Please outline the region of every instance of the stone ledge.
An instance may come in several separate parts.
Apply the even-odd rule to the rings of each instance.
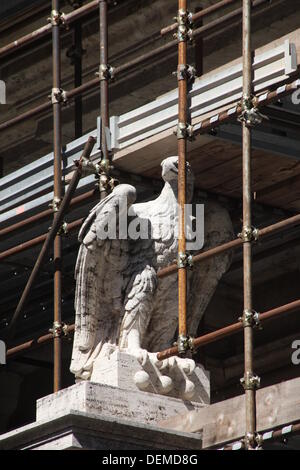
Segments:
[[[61,416],[74,411],[78,412],[91,413],[102,419],[109,417],[114,417],[123,419],[128,421],[149,424],[155,424],[159,421],[180,415],[189,411],[201,409],[204,405],[202,404],[166,396],[158,395],[151,393],[133,390],[127,390],[102,384],[83,381],[68,388],[40,399],[37,402],[37,422],[48,420]]]
[[[202,446],[202,439],[200,434],[191,434],[167,430],[154,426],[132,422],[118,418],[100,417],[95,414],[68,410],[65,414],[51,420],[36,422],[0,436],[0,450],[78,450],[82,449],[89,450],[152,450],[156,449],[167,450],[200,450]]]

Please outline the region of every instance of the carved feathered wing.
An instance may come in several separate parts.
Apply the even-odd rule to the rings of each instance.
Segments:
[[[134,341],[136,347],[145,347],[147,343],[145,340],[145,336],[149,324],[152,318],[158,282],[156,273],[160,265],[166,265],[171,263],[174,259],[177,248],[177,241],[174,237],[174,232],[175,218],[177,214],[177,203],[173,191],[169,185],[165,185],[161,195],[155,200],[145,203],[134,204],[131,209],[132,215],[140,220],[140,225],[145,227],[145,222],[149,230],[143,232],[146,236],[136,241],[130,240],[130,263],[131,279],[127,289],[127,294],[125,300],[125,309],[120,338],[120,347],[125,348],[132,345],[128,345],[128,338],[134,333],[139,342]]]
[[[118,339],[119,331],[123,313],[126,288],[130,279],[128,268],[128,252],[129,248],[128,239],[119,239],[119,220],[126,219],[128,207],[136,200],[136,189],[129,185],[118,185],[110,195],[93,208],[81,229],[79,235],[80,247],[75,270],[76,285],[75,300],[75,332],[71,365],[71,371],[79,378],[90,378],[94,358],[98,356],[104,343],[116,344]],[[110,237],[105,237],[110,229]]]
[[[189,281],[188,314],[188,330],[190,335],[194,337],[197,336],[197,330],[200,322],[221,278],[229,268],[232,260],[232,252],[226,252],[222,254],[199,263],[195,264],[191,273]],[[207,201],[205,204],[204,225],[205,243],[202,251],[206,251],[212,248],[227,242],[233,239],[234,233],[232,223],[228,211],[218,203],[213,201]]]
[[[199,324],[223,274],[229,269],[232,257],[231,253],[226,253],[196,264],[194,265],[192,270],[188,270],[188,297],[187,320],[189,335],[196,337]],[[147,341],[146,348],[152,351],[159,351],[171,346],[177,337],[178,317],[178,290],[177,275],[175,274],[159,280],[154,310],[147,335]],[[227,210],[216,202],[210,201],[205,201],[204,214],[204,235],[205,245],[201,251],[205,251],[233,239],[233,227]],[[193,203],[203,203],[203,201],[194,200]],[[191,253],[195,255],[196,251]]]

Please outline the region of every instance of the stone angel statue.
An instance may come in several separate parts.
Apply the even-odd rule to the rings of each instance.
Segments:
[[[81,228],[79,235],[80,247],[75,272],[76,283],[75,306],[76,313],[74,342],[71,369],[77,379],[89,380],[92,375],[95,361],[107,356],[107,350],[116,350],[125,351],[143,361],[145,354],[160,351],[171,346],[176,338],[178,316],[177,303],[177,273],[158,280],[157,271],[177,261],[177,226],[178,214],[177,193],[178,157],[168,157],[161,163],[164,186],[159,196],[154,200],[143,203],[135,203],[136,191],[134,187],[126,184],[120,184],[103,200],[93,208]],[[195,336],[200,321],[219,281],[230,265],[230,254],[226,253],[217,257],[195,265],[188,273],[188,334]],[[204,230],[205,250],[232,239],[233,233],[231,221],[226,210],[217,203],[209,201],[204,205]],[[193,196],[194,179],[190,165],[187,163],[187,202],[191,203]]]

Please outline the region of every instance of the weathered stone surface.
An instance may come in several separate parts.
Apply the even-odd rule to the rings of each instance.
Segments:
[[[104,384],[123,389],[138,391],[142,391],[164,395],[185,400],[191,400],[198,403],[209,404],[210,400],[210,390],[209,373],[200,365],[196,365],[193,360],[175,357],[162,362],[157,361],[155,353],[146,355],[143,365],[133,356],[116,349],[113,353],[95,361],[91,381],[97,383]]]
[[[105,450],[109,451],[120,450],[150,450],[154,449],[175,450],[201,449],[202,445],[201,434],[193,435],[165,430],[158,427],[127,421],[120,418],[102,417],[91,413],[67,412],[50,420],[36,422],[0,436],[0,449],[13,450],[11,449],[28,450]]]
[[[94,414],[100,418],[111,417],[119,418],[138,423],[154,424],[170,417],[185,413],[190,410],[195,410],[200,408],[204,405],[192,402],[134,390],[127,390],[101,384],[97,384],[90,382],[82,381],[67,389],[58,392],[43,398],[37,401],[37,422],[53,419],[55,417],[62,416],[73,411]]]
[[[135,203],[136,189],[131,185],[123,184],[116,186],[111,193],[93,208],[83,224],[79,233],[80,246],[75,271],[76,284],[75,305],[75,330],[72,359],[70,369],[77,379],[90,380],[124,387],[122,379],[116,377],[110,356],[118,349],[133,357],[131,365],[136,374],[129,374],[124,388],[132,389],[131,380],[134,386],[152,393],[167,394],[189,400],[197,395],[196,390],[201,382],[194,371],[196,363],[187,359],[172,359],[159,363],[154,353],[170,347],[174,341],[178,325],[178,290],[176,273],[161,279],[157,275],[158,271],[176,262],[178,255],[178,223],[180,216],[178,201],[178,156],[171,156],[161,162],[164,186],[158,198],[144,203]],[[201,319],[219,281],[230,265],[231,254],[226,253],[219,257],[197,264],[187,274],[188,313],[187,330],[191,336],[195,336]],[[185,235],[187,242],[187,251],[195,254],[203,249],[204,239],[207,249],[231,239],[233,234],[232,224],[227,211],[217,204],[207,204],[207,214],[204,222],[202,205],[196,203],[197,218],[193,216],[191,206],[186,207],[185,218]],[[193,197],[194,179],[190,164],[186,165],[187,204],[191,204]],[[127,368],[130,362],[129,358],[122,362],[122,357],[118,356],[120,363],[114,359],[115,367],[121,371]],[[203,389],[196,401],[208,402],[207,397],[203,398]],[[207,389],[207,375],[202,388]],[[142,367],[136,365],[136,358]]]

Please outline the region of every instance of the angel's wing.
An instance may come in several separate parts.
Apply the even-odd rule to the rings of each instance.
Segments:
[[[232,260],[232,252],[227,252],[199,263],[195,264],[189,275],[188,320],[188,330],[190,335],[196,337],[198,326],[213,295],[220,280],[229,268]],[[204,228],[204,238],[205,242],[202,252],[227,242],[233,239],[234,233],[232,223],[228,211],[218,203],[213,201],[209,201],[205,203]]]
[[[104,343],[116,344],[119,331],[120,319],[123,309],[124,295],[129,279],[127,267],[128,263],[128,239],[120,239],[120,221],[124,220],[127,229],[126,219],[128,207],[134,202],[136,195],[135,188],[129,185],[118,185],[110,195],[93,208],[81,229],[79,235],[80,247],[75,270],[76,285],[75,300],[75,331],[71,369],[76,377],[86,378],[90,376],[94,358],[98,356]]]

